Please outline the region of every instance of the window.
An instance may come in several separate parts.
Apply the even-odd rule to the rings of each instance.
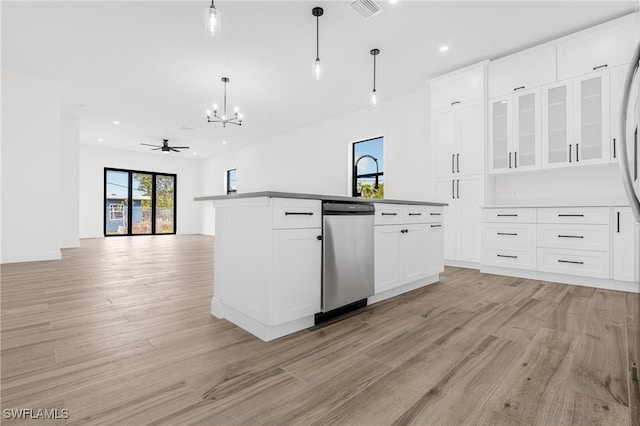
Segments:
[[[175,234],[176,230],[175,222],[176,210],[176,174],[171,174],[105,168],[104,181],[104,236],[123,235],[140,235]]]
[[[231,170],[227,170],[226,180],[227,184],[227,188],[226,190],[227,194],[235,194],[237,191],[237,169],[229,169]]]
[[[110,213],[109,220],[118,221],[122,221],[124,218],[124,204],[111,204],[110,207]]]
[[[352,190],[352,196],[361,196],[367,198],[384,198],[384,184],[383,137],[376,138],[353,143]]]

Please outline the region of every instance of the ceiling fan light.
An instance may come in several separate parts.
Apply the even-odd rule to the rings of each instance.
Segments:
[[[216,8],[214,4],[213,0],[212,0],[211,4],[205,11],[205,29],[207,33],[213,36],[220,33],[220,13]]]

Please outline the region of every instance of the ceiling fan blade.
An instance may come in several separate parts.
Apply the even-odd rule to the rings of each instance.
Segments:
[[[185,149],[189,149],[189,147],[185,146],[174,146],[176,147],[172,147],[170,148]]]
[[[153,150],[161,150],[162,148],[163,147],[160,147],[156,148],[151,149]]]
[[[141,143],[141,145],[148,146],[157,147],[161,147],[161,146],[149,144],[143,143]]]
[[[170,150],[176,152],[180,152],[179,150],[174,148],[175,147],[170,147]]]

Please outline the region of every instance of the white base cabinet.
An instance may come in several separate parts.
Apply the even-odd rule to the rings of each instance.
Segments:
[[[423,208],[416,208],[411,206],[395,205],[386,205],[376,210],[375,243],[375,295],[424,278],[438,274],[444,270],[443,255],[442,222],[443,212],[441,207]]]
[[[637,256],[637,239],[634,219],[629,208],[617,207],[549,207],[545,208],[525,207],[485,208],[483,212],[483,263],[481,271],[500,274],[521,276],[528,278],[547,280],[627,291],[639,292]]]

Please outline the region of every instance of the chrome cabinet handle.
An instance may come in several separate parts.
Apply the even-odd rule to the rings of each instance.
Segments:
[[[584,237],[585,236],[565,235],[558,235],[558,238],[572,238],[583,239]]]
[[[431,216],[439,216],[442,214],[440,213],[430,213]]]
[[[608,64],[604,64],[602,65],[598,65],[600,66],[593,67],[593,71],[595,71],[599,69],[606,68],[608,67]]]
[[[443,226],[439,224],[437,225],[432,225],[434,224],[430,225],[432,229],[433,228],[441,227]]]
[[[459,102],[461,101],[453,101],[455,102],[451,102],[451,106],[453,106],[461,103]]]
[[[617,233],[620,233],[620,214],[622,213],[618,212],[617,213]]]
[[[612,142],[613,148],[613,158],[617,158],[616,145],[616,140],[614,137]]]
[[[517,152],[518,151],[514,152],[514,168],[518,168],[517,156]]]
[[[497,257],[508,258],[518,259],[516,258],[519,256],[513,255],[505,255],[497,254]]]
[[[558,217],[584,217],[584,214],[558,214]]]
[[[396,213],[386,213],[384,212],[380,214],[383,216],[395,216],[398,214]]]
[[[410,213],[407,215],[412,216],[420,216],[423,214],[421,213]]]
[[[460,181],[458,178],[456,185],[457,199],[461,198],[460,197],[460,193],[459,189],[460,185]]]
[[[512,236],[516,236],[519,234],[515,233],[511,233],[497,232],[497,235]]]
[[[512,90],[516,91],[521,90],[525,88],[525,86],[519,86],[521,87],[517,87]]]
[[[456,154],[456,169],[457,173],[460,173],[459,166],[459,154]]]
[[[311,212],[290,212],[286,211],[285,214],[286,215],[306,215],[311,216],[315,213]]]
[[[452,173],[455,173],[455,154],[452,154]]]
[[[513,153],[509,152],[509,167],[511,170],[512,166],[512,154]]]
[[[571,164],[572,160],[572,144],[570,144],[569,147],[569,161]]]
[[[497,214],[498,217],[516,217],[519,215],[517,214]]]
[[[576,143],[576,162],[579,162],[579,145],[580,144]]]

